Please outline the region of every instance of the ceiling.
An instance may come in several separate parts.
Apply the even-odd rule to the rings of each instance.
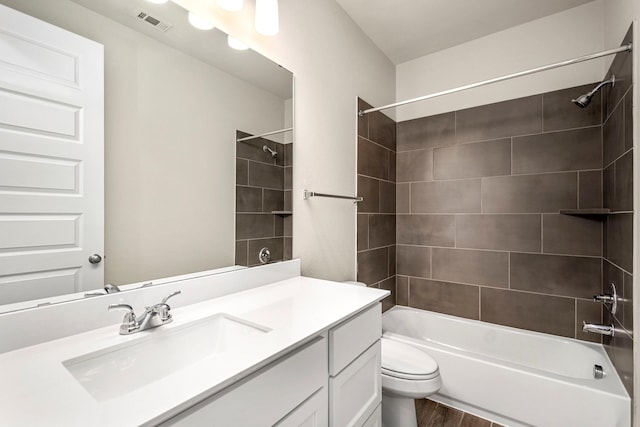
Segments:
[[[292,73],[253,50],[237,51],[228,47],[226,34],[219,30],[209,31],[201,31],[193,28],[187,21],[187,12],[179,6],[171,2],[159,5],[143,0],[70,0],[72,1],[181,51],[249,83],[265,90],[285,100],[292,97]],[[141,11],[165,23],[172,25],[170,29],[163,33],[147,23],[135,17]]]
[[[594,0],[336,0],[340,5],[395,65],[441,50],[445,49],[515,26],[593,1]]]

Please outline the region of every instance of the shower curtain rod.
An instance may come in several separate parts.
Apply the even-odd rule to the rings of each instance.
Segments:
[[[266,136],[282,133],[288,132],[293,130],[292,126],[291,128],[287,128],[279,130],[269,132],[258,135],[250,136],[237,139],[237,142],[241,142],[254,139],[260,138]]]
[[[540,72],[590,60],[622,52],[632,51],[632,43],[613,49],[587,55],[572,59],[511,74],[447,90],[415,98],[386,105],[379,107],[359,110],[358,115],[363,116],[366,114],[429,99],[454,93],[482,86],[507,80]]]

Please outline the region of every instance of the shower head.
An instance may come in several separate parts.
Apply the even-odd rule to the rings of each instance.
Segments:
[[[266,145],[263,146],[263,150],[266,154],[267,152],[271,154],[272,158],[277,158],[278,154],[276,151],[270,148]]]
[[[590,103],[593,95],[594,94],[590,93],[588,94],[584,94],[575,99],[572,100],[573,104],[574,103],[581,108],[586,108]]]
[[[572,100],[578,107],[582,108],[586,108],[590,103],[593,97],[601,88],[607,84],[611,84],[613,86],[615,83],[615,76],[612,76],[611,79],[605,81],[596,86],[595,88],[586,94],[584,94]]]

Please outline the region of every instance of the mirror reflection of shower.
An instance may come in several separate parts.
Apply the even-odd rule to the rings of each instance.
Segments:
[[[603,87],[608,84],[615,85],[615,74],[610,79],[603,82],[599,84],[592,90],[586,94],[584,94],[572,100],[577,106],[581,108],[585,108],[589,105],[591,101],[593,96]]]
[[[278,154],[276,151],[270,148],[266,145],[265,144],[262,148],[262,149],[266,154],[267,152],[271,154],[272,158],[277,158]]]
[[[267,136],[282,134],[293,131],[293,128],[284,128],[286,129],[281,129],[264,133],[257,135],[251,135],[236,139],[236,142],[240,143],[263,138]],[[265,144],[262,147],[262,151],[270,154],[274,161],[278,158],[278,152],[274,149]]]

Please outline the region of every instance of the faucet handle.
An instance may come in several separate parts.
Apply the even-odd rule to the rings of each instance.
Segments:
[[[175,291],[163,299],[161,303],[158,304],[154,307],[160,319],[164,323],[168,323],[172,321],[172,317],[170,313],[171,307],[167,304],[167,300],[181,293],[181,291]]]
[[[618,305],[619,296],[614,282],[609,284],[609,293],[605,293],[596,295],[594,295],[593,300],[604,303],[611,313],[611,314],[615,315],[617,311]]]
[[[125,315],[122,323],[120,327],[121,334],[126,334],[130,333],[138,327],[135,314],[133,309],[130,305],[126,304],[110,304],[108,307],[108,311],[115,310],[126,310],[128,311]]]
[[[104,285],[104,291],[108,294],[120,292],[121,290],[118,286],[111,283],[108,283]]]
[[[166,304],[168,299],[169,299],[179,294],[181,294],[181,291],[179,290],[177,291],[176,291],[167,296],[162,300],[161,304]]]
[[[106,295],[106,292],[105,292],[101,290],[97,290],[99,291],[92,292],[88,292],[84,293],[84,297],[86,298],[88,297],[101,296]]]
[[[131,305],[122,303],[119,304],[110,304],[108,307],[108,311],[119,309],[125,310],[129,311],[130,315],[134,313],[134,310]]]

